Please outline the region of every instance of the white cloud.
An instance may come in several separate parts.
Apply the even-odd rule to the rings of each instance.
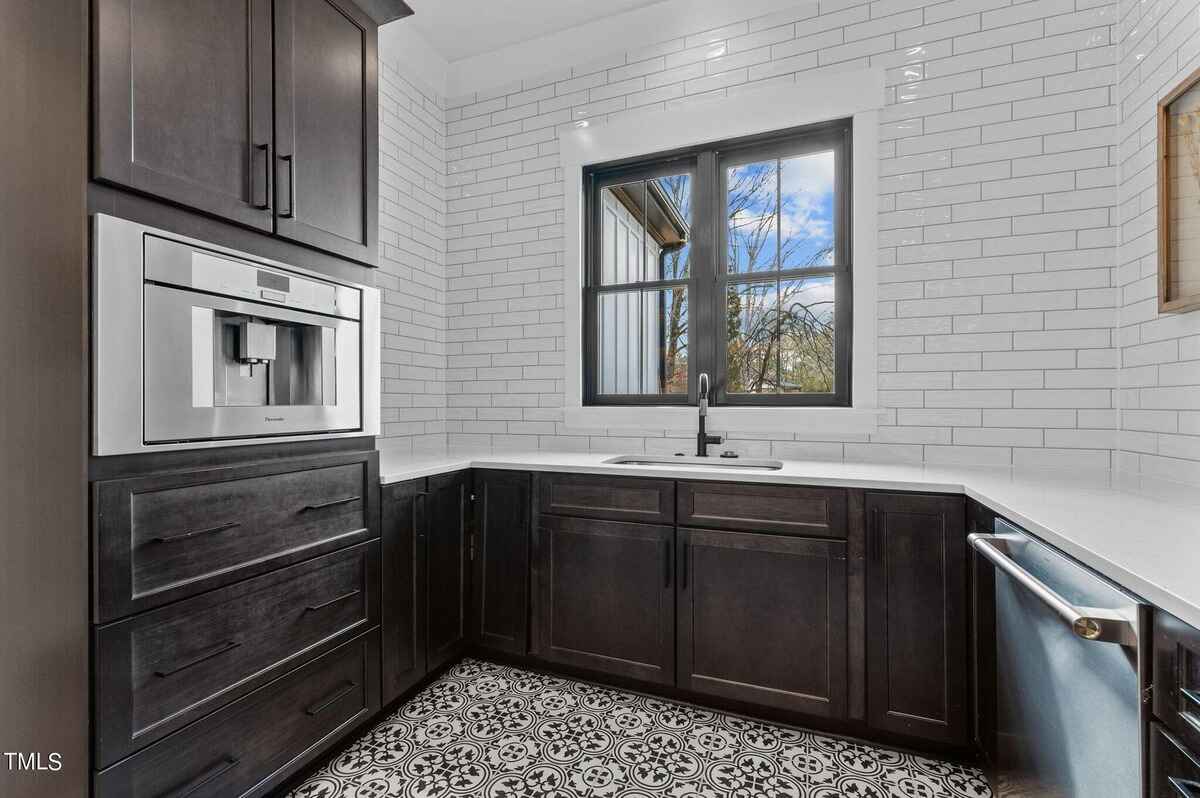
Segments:
[[[833,151],[827,151],[782,160],[782,181],[785,189],[800,190],[813,194],[822,195],[833,191],[835,176],[835,159]]]
[[[835,156],[831,151],[782,160],[781,180],[784,200],[781,234],[785,237],[812,238],[827,240],[832,236],[832,222],[826,217],[825,198],[834,192],[835,170]]]

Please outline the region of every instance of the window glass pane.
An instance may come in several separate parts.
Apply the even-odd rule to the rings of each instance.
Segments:
[[[815,278],[730,284],[727,291],[727,389],[729,393],[768,394],[832,393],[834,388],[834,277],[823,276]]]
[[[729,273],[744,273],[770,271],[777,268],[778,236],[778,160],[773,159],[726,168],[727,267]]]
[[[689,270],[690,249],[691,177],[687,173],[605,187],[601,191],[601,208],[600,285],[613,285],[665,279],[685,279]]]
[[[647,241],[648,263],[657,268],[657,275],[651,279],[671,280],[687,278],[690,270],[691,232],[692,217],[691,202],[691,174],[679,174],[656,178],[648,182],[648,190],[651,200],[650,225],[648,231]]]
[[[596,389],[599,394],[623,395],[686,394],[688,389],[688,301],[685,287],[656,290],[607,292],[598,296],[598,308]]]
[[[780,166],[780,234],[781,269],[834,265],[835,260],[834,242],[835,174],[835,153],[830,150],[782,160]]]

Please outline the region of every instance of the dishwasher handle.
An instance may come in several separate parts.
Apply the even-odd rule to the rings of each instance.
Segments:
[[[1131,620],[1112,610],[1075,606],[1034,576],[1010,557],[1005,550],[1011,538],[1004,535],[973,533],[967,536],[971,546],[994,565],[1007,574],[1056,612],[1070,627],[1075,635],[1087,641],[1115,643],[1128,646],[1137,646],[1136,630]]]

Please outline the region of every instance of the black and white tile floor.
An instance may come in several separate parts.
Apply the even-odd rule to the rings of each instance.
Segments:
[[[762,723],[699,708],[467,658],[455,666],[289,794],[288,798],[367,798],[469,796],[488,798],[811,798],[990,798],[991,792],[981,773],[973,768]]]

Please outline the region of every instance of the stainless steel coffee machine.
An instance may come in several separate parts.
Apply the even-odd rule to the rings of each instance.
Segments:
[[[333,280],[307,271],[105,215],[93,215],[93,454],[102,455],[259,442],[268,438],[306,439],[377,434],[379,423],[379,295],[375,288]]]

